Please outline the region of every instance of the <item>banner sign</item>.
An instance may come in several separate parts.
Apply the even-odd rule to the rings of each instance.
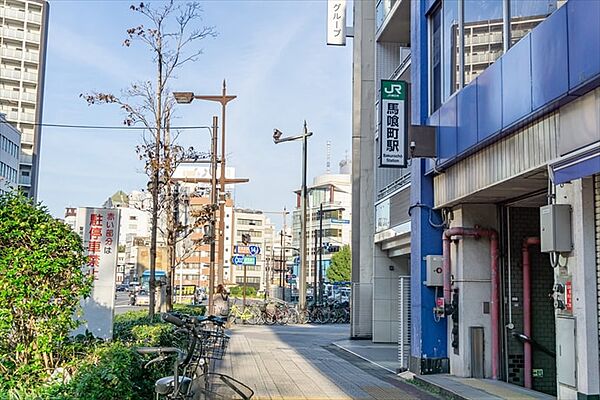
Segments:
[[[333,223],[346,224],[350,224],[350,220],[346,219],[331,219],[330,222]]]
[[[346,0],[328,0],[327,21],[327,44],[330,45],[345,46],[346,42]]]
[[[90,297],[82,301],[83,314],[82,319],[83,324],[73,334],[83,333],[87,330],[97,337],[105,339],[112,339],[115,292],[115,282],[117,258],[117,250],[119,235],[120,210],[116,209],[94,208],[78,208],[77,215],[77,230],[82,236],[84,249],[88,258],[87,264],[83,267],[86,272],[94,277],[92,292]]]
[[[407,82],[403,81],[382,80],[380,94],[379,158],[379,167],[404,168],[407,166],[407,156],[408,114]]]

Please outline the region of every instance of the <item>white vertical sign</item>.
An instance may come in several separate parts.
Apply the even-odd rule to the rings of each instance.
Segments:
[[[345,46],[346,42],[346,0],[328,0],[327,25],[327,44],[332,45]]]
[[[83,323],[74,334],[83,333],[88,330],[97,337],[112,340],[115,293],[115,282],[118,246],[120,209],[92,208],[79,208],[77,212],[77,226],[82,237],[84,249],[88,259],[87,265],[84,266],[84,270],[94,277],[92,292],[90,297],[82,301],[83,314],[82,319]]]

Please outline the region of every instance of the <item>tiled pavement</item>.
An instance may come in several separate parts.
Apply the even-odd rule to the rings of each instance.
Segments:
[[[347,339],[349,332],[349,325],[296,325],[294,326],[240,326],[232,328],[230,345],[226,357],[218,366],[218,371],[230,375],[252,387],[255,392],[253,399],[363,399],[367,400],[384,399],[394,400],[407,399],[435,399],[432,395],[401,381],[393,374],[332,345],[336,341]]]

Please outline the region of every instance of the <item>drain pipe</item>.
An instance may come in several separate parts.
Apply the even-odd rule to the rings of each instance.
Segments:
[[[499,247],[498,234],[494,229],[471,228],[456,227],[445,230],[442,236],[443,242],[443,270],[444,300],[445,304],[450,304],[451,300],[451,259],[450,254],[451,246],[451,237],[456,236],[480,238],[481,237],[487,237],[490,241],[491,273],[491,331],[492,349],[491,353],[492,363],[492,379],[499,380],[499,361],[500,357],[499,338],[499,310],[500,306],[499,295],[499,263],[498,265]]]
[[[531,336],[531,291],[530,260],[529,247],[535,245],[540,245],[540,237],[528,237],[523,240],[522,249],[523,279],[523,305],[524,335],[530,338]],[[530,341],[524,341],[524,379],[526,388],[531,389],[532,387],[532,350]]]

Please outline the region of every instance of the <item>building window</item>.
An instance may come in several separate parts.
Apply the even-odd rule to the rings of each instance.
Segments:
[[[442,72],[441,36],[441,16],[442,8],[438,7],[432,14],[430,18],[430,58],[431,62],[430,77],[431,107],[431,112],[433,112],[441,106],[441,94]]]
[[[542,1],[538,0],[510,0],[510,7],[511,21],[510,25],[511,35],[511,44],[514,45],[536,26],[544,20],[558,8],[557,0],[546,0]]]

